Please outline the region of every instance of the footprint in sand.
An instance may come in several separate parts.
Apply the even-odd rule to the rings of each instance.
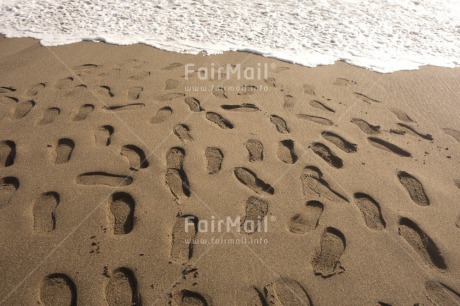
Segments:
[[[114,97],[115,95],[110,87],[103,85],[105,86],[101,86],[96,90],[99,95],[103,97],[110,98]]]
[[[460,227],[460,215],[459,217],[458,215],[457,220],[455,224],[459,229]]]
[[[60,202],[60,197],[58,193],[54,192],[46,192],[41,195],[36,201],[33,208],[34,224],[34,228],[35,232],[40,233],[47,233],[53,231],[56,227],[56,218],[55,211]]]
[[[129,163],[130,167],[131,170],[135,170],[137,171],[141,169],[147,168],[149,165],[149,163],[143,150],[135,145],[130,144],[128,145],[124,145],[121,149],[120,154],[125,157]]]
[[[72,69],[80,76],[83,74],[90,74],[96,71],[97,69],[103,67],[95,64],[87,63],[89,64],[85,64],[73,67]]]
[[[16,108],[14,114],[14,118],[16,119],[20,119],[26,116],[32,109],[35,105],[36,103],[33,101],[23,101],[25,102],[21,102],[17,103]]]
[[[421,137],[423,139],[431,141],[433,140],[433,138],[431,134],[424,134],[417,131],[417,130],[410,126],[406,124],[402,123],[398,123],[398,124],[404,131],[409,133],[415,136]]]
[[[109,306],[130,305],[141,305],[141,301],[138,289],[137,281],[133,272],[133,271],[125,267],[121,267],[114,270],[110,276],[109,281],[106,286],[105,293],[105,297],[106,301]]]
[[[212,91],[213,94],[217,97],[222,99],[226,99],[227,98],[227,94],[226,96],[225,91],[223,87],[214,87]]]
[[[417,204],[421,206],[429,206],[430,202],[428,197],[421,182],[416,178],[410,174],[404,171],[400,171],[397,175],[400,182],[407,191],[413,201]]]
[[[218,126],[222,129],[233,129],[233,124],[228,120],[219,114],[214,112],[207,112],[206,114],[206,118],[211,122],[212,122]]]
[[[389,142],[379,138],[375,137],[369,137],[368,140],[371,145],[377,148],[385,151],[390,152],[402,157],[411,157],[411,153]]]
[[[355,81],[346,79],[347,78],[336,78],[334,82],[333,81],[333,85],[340,86],[346,86],[354,84],[356,85],[357,83]]]
[[[174,147],[169,150],[166,156],[167,170],[165,175],[165,179],[166,183],[170,190],[172,194],[177,200],[181,201],[190,196],[190,189],[188,180],[185,172],[183,169],[183,162],[185,155],[185,151],[181,148]]]
[[[330,148],[323,144],[318,142],[316,142],[311,144],[311,148],[314,153],[320,157],[327,163],[331,166],[338,169],[343,167],[343,163],[342,159],[335,154]]]
[[[303,85],[304,93],[310,95],[315,95],[315,90],[314,86],[313,86],[309,84],[305,84]]]
[[[8,105],[8,104],[12,105],[16,105],[16,104],[19,100],[17,98],[9,96],[0,96],[0,105]]]
[[[280,117],[276,115],[271,115],[270,118],[270,122],[275,125],[275,126],[279,133],[285,134],[290,133],[289,129],[285,120]]]
[[[38,93],[46,87],[46,84],[44,83],[39,83],[32,86],[27,90],[26,94],[31,97],[38,95]]]
[[[350,121],[353,123],[358,126],[359,129],[364,133],[370,135],[375,135],[380,134],[380,126],[375,126],[370,124],[366,121],[358,118],[354,118]]]
[[[241,96],[250,95],[254,94],[254,92],[258,91],[258,90],[257,86],[251,85],[244,85],[240,87],[240,89],[237,94]]]
[[[118,187],[130,185],[133,181],[132,177],[128,176],[113,174],[102,172],[91,172],[82,174],[77,177],[77,183],[83,185],[89,185],[93,186],[98,185],[104,185],[114,187]]]
[[[308,306],[313,305],[309,296],[304,288],[296,281],[292,279],[281,277],[274,282],[266,286],[265,290],[269,299],[267,305],[271,305],[292,306],[297,305]]]
[[[137,100],[139,99],[141,94],[143,91],[143,87],[133,87],[128,90],[128,98],[132,100]]]
[[[13,165],[15,161],[16,155],[16,143],[10,140],[0,141],[0,167],[8,167]]]
[[[312,264],[314,271],[315,275],[319,275],[325,278],[341,273],[345,271],[340,262],[340,258],[345,251],[346,245],[346,241],[344,235],[338,230],[331,227],[327,227],[324,231],[321,237],[320,247],[316,254],[312,260]]]
[[[170,94],[163,95],[156,98],[158,101],[162,102],[166,102],[181,98],[185,97],[185,94],[183,93],[168,93]]]
[[[190,189],[189,185],[188,180],[183,170],[171,169],[167,169],[166,173],[165,178],[166,183],[174,197],[178,200],[181,201],[190,196]]]
[[[59,139],[57,146],[54,152],[55,158],[55,164],[63,164],[69,162],[72,156],[73,151],[75,147],[75,143],[71,139],[67,138],[61,138],[63,139]]]
[[[208,306],[212,304],[201,294],[200,293],[184,289],[185,290],[183,290],[176,294],[172,294],[172,297],[170,305],[175,306]]]
[[[460,294],[447,286],[438,282],[434,281],[427,281],[425,284],[425,292],[428,299],[436,305],[460,305]]]
[[[448,135],[452,137],[458,141],[459,143],[460,141],[460,132],[456,130],[448,128],[444,128],[443,131]]]
[[[297,114],[296,117],[300,119],[308,120],[322,125],[331,126],[334,124],[331,120],[322,117],[305,114]]]
[[[293,96],[289,94],[288,94],[284,96],[283,101],[283,108],[288,109],[290,109],[294,107],[296,102],[297,102],[297,99]]]
[[[294,164],[297,160],[298,158],[294,148],[294,141],[289,139],[287,139],[279,142],[277,149],[277,155],[278,159],[287,164]]]
[[[266,193],[273,195],[275,191],[272,186],[258,178],[256,174],[252,171],[246,168],[241,167],[234,168],[234,173],[238,181],[253,191],[259,194]]]
[[[15,88],[6,86],[1,86],[0,89],[0,94],[3,94],[15,92],[16,90]]]
[[[343,196],[337,192],[332,189],[326,181],[322,179],[322,175],[321,171],[317,168],[312,166],[306,166],[301,175],[301,181],[303,188],[303,192],[306,198],[310,197],[310,193],[312,192],[333,202],[342,203],[348,203],[348,200]]]
[[[266,78],[268,79],[264,79],[264,83],[268,86],[272,87],[276,87],[276,79],[274,78]]]
[[[20,184],[18,179],[14,177],[2,177],[0,181],[0,208],[2,208],[8,206],[14,194],[17,190],[19,188]]]
[[[199,100],[195,98],[191,97],[188,97],[184,99],[184,102],[189,106],[190,110],[190,111],[195,112],[199,112],[203,111],[203,109]]]
[[[52,123],[57,117],[60,113],[61,112],[59,108],[57,107],[52,107],[45,110],[45,111],[42,118],[38,123],[38,125],[46,125]]]
[[[362,214],[366,224],[369,228],[377,230],[381,230],[385,228],[386,224],[382,215],[380,205],[370,196],[366,194],[362,193],[355,193],[354,195],[356,203]]]
[[[179,124],[175,126],[174,125],[173,131],[176,136],[185,144],[193,140],[192,136],[190,134],[190,129],[187,125],[183,124]]]
[[[221,166],[223,161],[224,156],[222,152],[219,148],[213,147],[207,147],[205,151],[205,155],[207,162],[207,170],[208,174],[213,174],[217,173],[221,170]]]
[[[169,90],[176,89],[178,87],[179,83],[179,81],[174,79],[166,79],[165,84],[165,90]]]
[[[241,227],[242,232],[249,234],[256,232],[261,230],[258,225],[263,222],[263,218],[267,215],[268,211],[269,203],[262,199],[252,196],[251,195],[246,202],[245,212],[245,216],[242,218]]]
[[[408,115],[404,112],[398,109],[394,108],[393,108],[389,110],[401,121],[408,123],[414,122],[414,120]]]
[[[74,79],[73,77],[66,77],[57,81],[54,86],[57,89],[65,89],[71,87],[72,83],[73,83]]]
[[[237,105],[233,105],[225,104],[227,105],[222,105],[221,108],[228,111],[243,112],[253,112],[261,110],[255,105],[250,103],[244,103],[242,104]]]
[[[41,285],[40,292],[40,304],[48,306],[77,306],[77,292],[76,287],[74,283],[68,276],[64,274],[57,273],[55,274],[51,274],[44,278]]]
[[[376,103],[381,103],[381,102],[375,99],[369,97],[361,93],[356,92],[354,93],[356,97],[369,104]]]
[[[248,152],[248,158],[250,162],[262,161],[263,159],[263,145],[259,140],[253,139],[249,139],[245,144],[246,148]]]
[[[310,106],[311,106],[320,110],[329,112],[334,113],[335,113],[335,110],[321,102],[316,100],[312,100],[309,102]]]
[[[95,107],[91,104],[83,104],[79,109],[76,115],[74,116],[73,121],[81,121],[85,119],[89,116],[90,113],[92,113]]]
[[[138,110],[145,107],[145,104],[143,103],[131,103],[129,104],[124,104],[108,106],[104,106],[103,108],[108,111],[125,111]]]
[[[409,219],[404,217],[400,219],[399,226],[399,233],[409,244],[414,250],[427,264],[432,265],[437,268],[443,270],[447,269],[446,265],[440,251],[434,242],[416,223]]]
[[[108,125],[104,125],[96,129],[94,133],[95,143],[98,146],[109,146],[111,143],[111,138],[114,132],[114,128],[112,126]]]
[[[327,131],[323,131],[321,134],[323,138],[332,143],[336,146],[341,150],[347,153],[353,153],[357,151],[357,145],[350,142],[345,139],[337,134]]]
[[[182,170],[183,168],[183,163],[185,155],[185,151],[181,148],[177,147],[172,147],[174,148],[169,149],[166,155],[166,160],[167,168],[177,169],[178,170]]]
[[[127,193],[123,192],[116,192],[111,196],[111,200],[109,204],[110,212],[109,216],[111,224],[113,228],[113,233],[116,235],[121,235],[130,233],[132,231],[134,224],[134,216],[135,202],[131,195]]]
[[[238,291],[236,297],[236,299],[232,305],[239,306],[266,306],[267,304],[263,293],[259,291],[256,287],[250,287],[248,288],[242,288],[244,289]]]
[[[171,107],[165,106],[167,107],[160,108],[156,113],[150,120],[151,123],[154,124],[158,124],[163,122],[167,119],[172,115],[173,111]]]
[[[167,71],[175,69],[183,66],[183,64],[181,63],[172,63],[167,66],[160,69],[166,71]]]
[[[151,75],[151,72],[147,71],[143,71],[139,73],[131,76],[130,79],[137,81],[139,81],[143,80]]]
[[[302,213],[295,214],[290,220],[289,225],[288,223],[288,228],[291,233],[298,234],[304,234],[313,230],[318,226],[319,219],[323,211],[324,206],[321,202],[317,201],[308,201],[305,205],[306,207]]]
[[[178,218],[175,223],[172,231],[171,254],[170,252],[171,261],[180,264],[185,264],[192,258],[193,254],[193,245],[192,240],[195,238],[197,231],[198,218],[194,216],[190,215],[186,215]]]

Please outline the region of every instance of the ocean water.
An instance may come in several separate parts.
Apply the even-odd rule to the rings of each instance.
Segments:
[[[9,37],[32,37],[40,40],[43,45],[50,46],[67,44],[84,40],[93,40],[122,45],[142,43],[166,50],[194,54],[200,52],[214,54],[232,50],[248,51],[308,66],[331,64],[335,61],[342,60],[355,65],[381,72],[415,69],[423,65],[454,67],[460,64],[460,0],[315,0],[228,0],[98,0],[0,0],[0,32]]]

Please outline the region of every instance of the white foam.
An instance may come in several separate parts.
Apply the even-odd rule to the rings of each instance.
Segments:
[[[43,45],[51,46],[71,43],[83,40],[98,40],[123,45],[141,43],[172,51],[196,54],[202,51],[213,54],[231,50],[248,51],[308,66],[330,64],[337,60],[344,60],[352,64],[381,72],[391,72],[399,70],[414,69],[427,64],[450,67],[460,66],[460,20],[456,15],[460,10],[460,0],[314,0],[233,0],[229,1],[213,0],[99,0],[3,0],[0,9],[0,32],[9,37],[33,37],[39,39]]]

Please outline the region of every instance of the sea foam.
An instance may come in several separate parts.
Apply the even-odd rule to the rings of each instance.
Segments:
[[[2,0],[0,7],[0,32],[9,37],[32,37],[40,40],[43,45],[50,46],[66,44],[86,40],[94,40],[123,45],[142,43],[166,50],[194,54],[201,52],[213,54],[229,51],[247,51],[307,66],[331,64],[339,60],[380,72],[415,69],[423,65],[454,67],[460,65],[460,20],[457,15],[460,10],[460,0],[420,0],[416,1],[402,0],[297,0],[257,0],[253,1],[235,0],[228,1],[206,0],[106,0],[102,1],[52,0]]]

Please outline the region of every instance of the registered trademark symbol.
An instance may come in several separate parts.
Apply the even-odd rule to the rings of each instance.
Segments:
[[[276,68],[276,63],[271,63],[270,68],[271,66],[271,69],[275,70]]]
[[[271,222],[275,222],[276,220],[276,216],[270,216],[270,220]]]

